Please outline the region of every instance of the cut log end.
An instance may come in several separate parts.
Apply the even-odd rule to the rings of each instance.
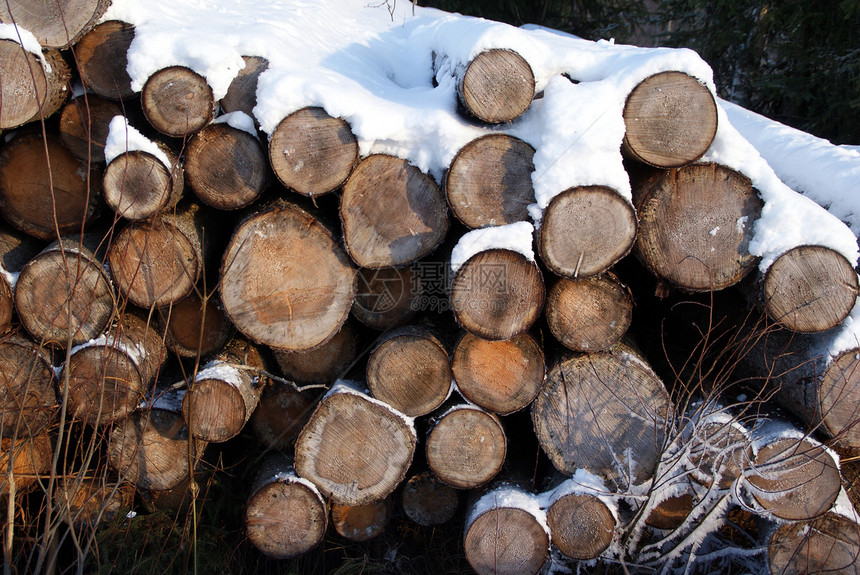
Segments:
[[[289,379],[300,384],[330,385],[338,379],[344,378],[347,372],[357,358],[357,342],[358,334],[352,323],[347,321],[343,326],[331,339],[319,346],[310,350],[294,352],[272,348],[274,357],[283,374]]]
[[[0,436],[21,438],[40,434],[56,417],[58,404],[56,393],[54,387],[54,373],[46,354],[33,343],[19,336],[9,335],[0,340],[0,389],[4,390],[0,404]]]
[[[220,101],[220,106],[224,113],[230,113],[238,111],[245,112],[248,116],[253,117],[253,109],[256,105],[256,94],[259,75],[268,68],[269,60],[256,56],[242,56],[245,66],[231,83],[226,94]]]
[[[117,103],[92,94],[76,98],[64,106],[60,114],[59,127],[60,137],[64,144],[74,156],[83,161],[101,163],[105,163],[104,149],[109,131],[109,125],[112,118],[122,114],[122,109]]]
[[[69,393],[70,411],[75,418],[93,425],[105,424],[129,416],[144,398],[150,382],[144,381],[135,361],[120,347],[106,346],[86,346],[73,353],[64,369],[69,373]]]
[[[82,81],[86,87],[102,97],[114,100],[130,100],[135,94],[131,87],[131,79],[127,71],[127,54],[134,36],[134,27],[130,24],[112,19],[97,25],[76,44],[75,52]]]
[[[527,61],[519,54],[511,50],[501,49],[492,49],[480,53],[469,63],[458,86],[459,99],[471,115],[487,123],[499,123],[511,121],[524,113],[530,105],[535,93],[535,80],[533,72]]]
[[[855,448],[860,447],[860,350],[855,348],[846,351],[833,358],[828,364],[818,384],[817,396],[820,407],[820,416],[826,432],[842,446]]]
[[[225,315],[218,298],[211,293],[204,301],[196,291],[192,291],[189,295],[159,310],[160,332],[165,334],[165,343],[170,350],[182,357],[206,357],[222,349],[227,343],[234,331],[233,325]]]
[[[184,187],[184,176],[182,167],[173,153],[162,146],[162,151],[166,153],[171,163],[171,170],[157,157],[145,151],[133,150],[120,154],[109,163],[105,170],[103,182],[103,192],[105,201],[119,216],[129,220],[145,220],[175,205],[182,195]]]
[[[20,435],[14,440],[8,437],[0,438],[0,497],[8,494],[11,486],[9,478],[10,464],[11,458],[11,471],[14,477],[16,493],[24,493],[36,485],[41,476],[50,473],[53,450],[52,442],[48,433],[43,432],[31,437],[25,437]]]
[[[810,573],[840,573],[846,575],[855,575],[860,573],[860,526],[855,522],[843,516],[831,512],[813,521],[789,523],[781,526],[771,535],[767,548],[769,572],[774,575],[798,575]]]
[[[357,290],[355,300],[351,311],[353,316],[363,324],[375,330],[385,331],[405,324],[414,316],[422,302],[421,298],[423,293],[421,275],[415,266],[407,266],[401,268],[359,269],[357,276]]]
[[[212,90],[204,77],[190,69],[182,66],[172,66],[155,72],[144,84],[141,94],[141,102],[144,115],[154,128],[165,135],[178,138],[194,134],[214,119],[215,103]]]
[[[464,541],[464,549],[468,562],[479,575],[534,575],[540,571],[549,556],[549,537],[545,529],[532,514],[522,509],[500,507],[488,511],[478,516],[466,530]]]
[[[502,468],[507,452],[507,439],[503,428],[498,418],[488,412],[478,409],[465,407],[449,411],[436,422],[428,436],[426,446],[426,455],[428,464],[438,478],[452,487],[464,489],[475,488],[485,484],[494,478]]]
[[[3,106],[0,116],[0,129],[13,128],[48,117],[59,110],[69,96],[68,83],[71,77],[70,69],[58,51],[52,50],[43,53],[49,68],[44,68],[39,58],[11,39],[0,39],[0,70],[3,80],[0,90]]]
[[[9,0],[0,4],[0,22],[8,23],[14,22],[19,26],[33,33],[40,45],[49,48],[67,48],[73,45],[94,26],[110,5],[110,0],[55,0],[51,2],[33,2],[26,0]]]
[[[308,421],[320,394],[319,390],[299,391],[286,383],[271,380],[264,389],[259,403],[250,421],[251,427],[255,435],[265,446],[282,451],[291,449],[297,435]]]
[[[611,544],[615,531],[615,519],[609,508],[596,496],[584,494],[568,494],[554,501],[547,510],[547,520],[553,544],[567,557],[580,560],[589,560],[598,557]]]
[[[409,519],[421,526],[434,526],[443,524],[452,519],[455,515],[459,507],[460,498],[457,490],[441,481],[431,472],[424,472],[411,477],[404,485],[401,495],[401,501],[404,512]]]
[[[384,499],[357,506],[350,506],[332,502],[331,511],[332,524],[339,535],[351,541],[363,542],[375,538],[383,533],[388,523],[390,511],[388,499]]]

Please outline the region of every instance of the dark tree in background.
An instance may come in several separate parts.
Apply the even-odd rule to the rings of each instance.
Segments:
[[[840,144],[859,144],[860,138],[860,0],[608,0],[419,0],[419,4],[519,25],[533,23],[569,32],[588,39],[615,38],[616,42],[648,46],[688,47],[697,51],[713,68],[719,95],[761,114]]]

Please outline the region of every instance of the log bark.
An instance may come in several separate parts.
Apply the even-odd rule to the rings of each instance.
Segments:
[[[483,339],[466,332],[459,340],[454,350],[452,360],[452,372],[459,391],[465,399],[489,411],[502,415],[508,415],[529,405],[537,395],[545,379],[546,371],[544,352],[532,336],[525,333],[506,340],[494,341]]]
[[[142,308],[163,307],[188,295],[200,279],[207,261],[211,237],[215,232],[215,225],[209,226],[207,210],[192,202],[178,204],[175,210],[157,215],[152,221],[132,223],[118,232],[108,251],[108,258],[111,274],[119,292],[134,304]]]
[[[798,575],[810,573],[837,573],[848,575],[860,573],[860,526],[849,518],[833,513],[829,513],[810,522],[798,522],[784,524],[774,531],[769,540],[767,548],[767,557],[769,572],[773,575]]]
[[[161,144],[158,148],[167,156],[170,166],[165,165],[157,156],[143,150],[129,150],[118,155],[107,164],[103,181],[103,195],[108,206],[119,216],[128,220],[137,221],[150,219],[158,213],[167,211],[174,207],[181,198],[184,192],[185,176],[184,170],[176,155],[165,145]]]
[[[515,51],[506,49],[491,49],[480,53],[467,65],[462,75],[458,80],[458,97],[468,113],[484,122],[491,123],[499,123],[508,122],[520,116],[528,109],[535,94],[535,80],[533,72],[527,61]]]
[[[344,378],[347,372],[357,358],[357,345],[358,333],[351,321],[346,321],[343,326],[331,339],[319,346],[307,351],[292,352],[275,348],[272,348],[273,355],[282,373],[289,379],[301,385],[331,385],[338,379]]]
[[[12,322],[15,305],[14,296],[14,288],[21,270],[43,248],[44,244],[25,234],[11,228],[0,229],[0,333],[6,333],[12,326]]]
[[[358,143],[345,119],[330,117],[322,108],[310,107],[298,110],[281,121],[272,133],[269,142],[268,156],[274,173],[285,186],[302,195],[311,197],[329,193],[342,186],[358,162]]]
[[[76,43],[75,53],[82,82],[86,87],[102,97],[114,100],[128,100],[137,96],[131,87],[131,79],[127,72],[127,54],[134,36],[134,27],[128,23],[112,20],[97,25]]]
[[[640,82],[627,97],[623,114],[626,129],[622,149],[629,156],[641,162],[660,168],[677,168],[688,164],[700,158],[710,146],[716,134],[717,124],[717,109],[714,96],[708,88],[695,78],[684,73],[673,71],[656,73]]]
[[[96,248],[91,238],[85,239],[82,245],[81,238],[65,236],[59,242],[54,242],[37,255],[21,270],[15,289],[15,302],[18,315],[24,327],[35,341],[62,348],[78,345],[97,337],[104,332],[113,317],[116,306],[116,296],[110,278],[99,259],[86,245]]]
[[[274,450],[287,451],[291,449],[297,436],[309,419],[322,393],[317,389],[300,391],[285,382],[270,380],[263,390],[259,403],[250,420],[250,424],[254,434],[263,445]]]
[[[61,111],[59,122],[59,131],[60,139],[69,151],[78,159],[85,162],[105,163],[104,149],[109,131],[109,125],[112,118],[118,115],[122,115],[122,109],[117,103],[92,94],[76,97],[65,105]]]
[[[389,521],[390,513],[390,504],[388,499],[382,499],[362,505],[351,506],[333,502],[331,506],[331,513],[332,525],[337,533],[347,540],[361,542],[368,541],[382,534],[385,530]]]
[[[426,442],[426,456],[429,467],[440,480],[453,487],[461,489],[472,489],[490,482],[501,469],[507,453],[507,439],[503,425],[497,416],[479,408],[465,404],[454,407],[432,420]]]
[[[352,305],[355,292],[355,269],[331,232],[310,214],[292,204],[272,206],[248,218],[237,227],[224,254],[221,270],[221,296],[225,312],[240,332],[253,341],[270,346],[293,351],[306,351],[324,343],[337,333],[345,321]]]
[[[490,134],[471,141],[458,152],[445,176],[444,187],[451,212],[465,225],[472,229],[529,220],[528,206],[536,201],[531,178],[534,167],[533,159],[535,152],[534,148],[518,138],[504,134]]]
[[[53,422],[58,413],[58,402],[56,393],[54,372],[47,354],[32,342],[20,336],[12,334],[0,339],[0,437],[12,437],[23,438],[38,435]]]
[[[440,407],[450,394],[453,377],[448,352],[439,337],[429,328],[419,325],[411,325],[394,329],[382,335],[368,357],[366,371],[366,381],[372,395],[408,416],[415,417],[425,415]]]
[[[126,417],[139,405],[149,391],[150,385],[166,361],[167,353],[160,334],[150,326],[145,316],[126,309],[117,322],[102,336],[89,341],[71,350],[69,360],[62,368],[61,381],[68,375],[69,381],[69,409],[72,416],[93,426],[106,424]]]
[[[807,333],[820,332],[836,326],[846,318],[855,305],[860,287],[857,274],[848,260],[838,252],[823,246],[806,245],[796,247],[779,256],[766,271],[762,287],[764,307],[770,317],[792,331]]]
[[[268,182],[268,165],[265,151],[257,138],[249,133],[222,123],[214,123],[205,127],[192,138],[187,148],[185,162],[185,172],[189,184],[200,201],[215,208],[223,210],[232,210],[244,207],[256,201],[263,192]]]
[[[151,125],[160,132],[168,136],[180,138],[192,135],[214,120],[216,105],[211,87],[207,83],[205,78],[196,72],[184,66],[172,66],[160,70],[151,75],[145,83],[141,92],[141,102],[143,113]]]
[[[375,154],[364,159],[357,165],[343,187],[340,210],[345,245],[350,256],[359,266],[367,268],[400,267],[422,258],[437,248],[445,238],[449,226],[446,199],[433,179],[402,159],[382,154]]]
[[[55,508],[60,518],[72,527],[94,529],[98,526],[112,522],[118,513],[131,507],[135,493],[134,487],[128,483],[114,481],[104,476],[86,477],[81,473],[62,477],[58,482],[53,495]]]
[[[748,178],[726,167],[711,163],[690,165],[676,170],[646,170],[639,174],[631,173],[634,201],[640,221],[635,248],[636,255],[652,273],[687,291],[702,291],[719,290],[735,284],[754,268],[758,259],[750,254],[748,247],[753,234],[754,221],[759,217],[763,204]]]
[[[220,101],[220,107],[224,113],[229,113],[240,111],[253,118],[253,109],[256,105],[256,94],[259,75],[268,68],[269,63],[267,59],[257,56],[242,56],[245,66],[232,81],[225,96]]]
[[[53,442],[46,431],[30,437],[20,436],[16,438],[4,437],[0,440],[0,496],[8,495],[11,485],[10,478],[14,480],[16,494],[23,493],[34,487],[41,476],[49,473],[53,452]]]
[[[183,399],[183,415],[194,437],[210,442],[225,442],[240,433],[256,408],[260,398],[264,377],[260,373],[265,366],[259,349],[241,338],[234,338],[226,347],[198,371]]]
[[[57,0],[46,2],[34,2],[26,0],[10,0],[0,5],[0,22],[7,23],[15,22],[19,26],[31,32],[43,47],[52,48],[69,48],[92,28],[110,5],[110,0]]]
[[[38,56],[26,50],[15,41],[2,39],[0,43],[0,74],[3,78],[0,94],[3,103],[2,114],[0,114],[0,129],[10,129],[51,116],[60,109],[70,93],[68,86],[72,73],[59,52],[52,50],[44,51],[43,55],[49,68],[43,66]]]
[[[672,402],[662,382],[646,363],[624,346],[619,345],[607,351],[588,354],[568,354],[561,357],[549,371],[546,382],[532,405],[533,426],[541,446],[558,471],[570,475],[578,468],[583,468],[622,488],[649,480],[655,471],[662,452],[668,426],[672,416]]]
[[[333,501],[349,505],[362,505],[388,496],[402,481],[413,458],[416,442],[415,431],[411,421],[388,406],[341,384],[336,386],[319,404],[297,439],[295,449],[295,463],[297,473],[315,484],[325,496]]]
[[[172,390],[157,392],[151,405],[137,411],[112,426],[108,439],[108,461],[119,473],[120,479],[135,484],[138,488],[156,491],[167,491],[179,485],[197,465],[206,445],[203,441],[190,439],[188,429],[181,415],[181,394]]]
[[[64,234],[77,233],[95,216],[100,184],[100,172],[77,159],[63,146],[58,137],[49,135],[44,141],[40,133],[20,134],[0,150],[0,214],[16,228],[39,239],[53,240]]]
[[[413,475],[405,482],[401,494],[401,502],[403,510],[407,517],[417,524],[426,527],[441,525],[452,519],[456,514],[459,508],[460,500],[459,491],[441,481],[431,472],[424,472]]]
[[[512,487],[500,487],[485,494],[472,505],[468,513],[464,533],[464,552],[469,563],[478,575],[536,575],[550,557],[550,535],[546,526],[546,516],[533,496]]]
[[[386,331],[408,323],[414,316],[421,306],[423,291],[421,275],[415,265],[399,268],[387,268],[373,269],[359,268],[357,276],[357,291],[351,312],[354,317],[366,326],[379,331]]]
[[[552,272],[563,277],[576,278],[595,275],[607,270],[630,252],[635,242],[637,230],[637,216],[633,205],[613,189],[603,186],[579,186],[564,191],[553,198],[544,211],[537,239],[537,248],[542,260]]]
[[[621,341],[632,321],[633,299],[631,291],[610,272],[583,279],[573,280],[562,278],[553,285],[547,297],[545,314],[550,331],[564,346],[573,351],[586,352],[603,351]]]
[[[495,340],[509,339],[527,331],[542,313],[545,299],[545,289],[542,275],[536,264],[517,252],[503,249],[489,249],[472,256],[455,273],[450,294],[451,307],[457,321],[464,329],[484,339]]]
[[[219,351],[227,344],[234,332],[234,328],[224,312],[217,293],[211,293],[202,299],[199,290],[193,290],[189,295],[160,309],[158,317],[159,333],[163,333],[166,347],[180,357],[197,358],[206,358]]]
[[[325,499],[313,484],[297,476],[286,458],[277,455],[266,458],[258,471],[255,483],[245,509],[244,519],[249,540],[265,555],[278,559],[295,557],[312,549],[322,542],[328,523],[328,507]]]
[[[612,541],[616,530],[616,518],[613,512],[597,493],[578,483],[576,479],[571,478],[557,486],[549,496],[546,511],[549,530],[552,542],[566,557],[579,560],[590,560],[596,558],[608,548]]]

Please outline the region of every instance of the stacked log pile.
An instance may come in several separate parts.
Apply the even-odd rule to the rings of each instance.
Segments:
[[[162,68],[135,94],[123,61],[135,28],[117,20],[94,25],[107,4],[92,0],[56,42],[56,14],[37,15],[13,1],[0,8],[0,22],[24,12],[50,66],[12,39],[2,39],[0,125],[7,132],[0,151],[0,264],[0,327],[0,491],[10,498],[49,489],[70,524],[127,506],[129,483],[148,498],[177,489],[198,489],[194,478],[209,449],[252,435],[258,452],[241,474],[253,479],[243,516],[248,540],[270,558],[293,558],[319,546],[330,528],[351,541],[379,536],[394,513],[425,527],[449,522],[466,506],[462,548],[477,573],[537,573],[552,562],[624,562],[666,570],[696,560],[766,562],[772,573],[849,569],[860,553],[860,522],[838,500],[843,487],[836,450],[860,450],[860,344],[830,354],[833,335],[855,306],[860,286],[851,262],[826,245],[796,245],[761,272],[749,246],[765,205],[749,177],[725,165],[701,160],[717,134],[718,109],[711,89],[681,70],[651,74],[630,92],[624,110],[623,151],[632,197],[599,182],[559,190],[533,223],[535,148],[498,128],[517,121],[535,100],[535,79],[526,58],[511,49],[482,50],[457,76],[458,113],[487,132],[460,148],[440,182],[406,159],[383,153],[363,154],[348,121],[314,105],[295,110],[266,135],[253,120],[257,80],[269,63],[252,54],[220,103],[204,76],[182,65]],[[667,302],[722,291],[739,296],[729,311],[710,303],[711,323],[681,345],[688,355],[649,337],[646,306],[661,314]],[[79,459],[65,482],[38,482],[51,474],[51,445],[76,424],[96,428],[112,470],[98,482]],[[747,318],[733,342],[711,342],[718,312]],[[758,517],[759,532],[747,543],[727,535],[731,512]],[[717,345],[734,353],[725,372],[702,367]],[[541,451],[527,456],[512,448],[527,435]],[[755,382],[741,401],[728,379]],[[779,429],[758,423],[757,417],[784,422]],[[73,83],[85,90],[72,99]]]

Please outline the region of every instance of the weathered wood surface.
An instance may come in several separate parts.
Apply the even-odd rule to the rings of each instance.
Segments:
[[[359,542],[368,541],[380,535],[384,532],[390,518],[390,503],[388,499],[382,499],[362,505],[353,506],[345,505],[335,502],[331,503],[331,514],[332,524],[336,532],[346,539]]]
[[[491,49],[480,53],[468,64],[458,81],[458,94],[460,101],[469,113],[480,120],[489,123],[497,123],[508,122],[520,116],[528,109],[535,94],[535,78],[529,63],[520,55],[513,50],[501,49]]]
[[[230,113],[238,111],[243,112],[249,116],[253,117],[253,109],[256,104],[256,94],[259,75],[268,68],[269,62],[264,58],[257,56],[242,56],[245,66],[232,81],[225,96],[220,101],[220,106],[224,113]]]
[[[202,292],[195,289],[188,295],[159,309],[158,317],[159,333],[164,334],[165,345],[178,356],[205,358],[222,349],[227,343],[236,329],[225,315],[217,293],[210,293],[202,298]]]
[[[19,26],[31,32],[43,47],[54,48],[67,48],[75,44],[81,36],[90,30],[109,7],[111,0],[59,0],[47,1],[9,0],[0,5],[0,22],[7,23],[15,22]]]
[[[429,471],[415,474],[404,483],[401,493],[401,504],[404,512],[408,518],[419,525],[427,527],[441,525],[452,519],[456,514],[460,505],[459,491],[438,479],[433,473]]]
[[[59,110],[70,94],[69,85],[71,70],[57,50],[42,51],[47,67],[43,66],[38,56],[26,50],[14,40],[1,39],[0,44],[0,72],[4,78],[0,90],[3,106],[0,116],[0,129],[14,128],[29,122],[35,122],[43,118],[47,118]]]
[[[426,441],[426,456],[429,467],[438,478],[447,484],[460,489],[469,489],[476,488],[489,482],[499,473],[507,455],[507,438],[501,421],[497,416],[479,408],[463,404],[453,408],[433,419]]]
[[[166,145],[160,144],[159,148],[168,159],[169,166],[155,155],[143,150],[130,150],[120,154],[111,160],[106,166],[103,181],[103,195],[107,204],[117,215],[128,220],[138,221],[151,219],[154,215],[174,208],[183,195],[185,184],[185,175],[183,167],[178,158]]]
[[[829,513],[809,522],[786,523],[774,531],[769,540],[767,548],[767,559],[769,571],[772,575],[798,575],[810,573],[837,573],[848,575],[860,573],[860,526],[849,518],[833,513]]]
[[[55,389],[55,375],[47,353],[31,341],[15,334],[9,334],[0,339],[0,437],[24,438],[40,434],[54,421],[59,411],[59,404]]]
[[[85,94],[70,101],[61,110],[58,129],[61,141],[74,156],[85,162],[105,163],[104,149],[109,131],[109,125],[112,118],[123,113],[120,104],[93,94]]]
[[[347,372],[356,360],[358,355],[358,342],[359,334],[352,321],[347,320],[336,334],[326,342],[312,349],[305,351],[289,351],[276,348],[272,348],[273,355],[282,373],[289,379],[301,385],[330,385],[338,379],[344,378]]]
[[[100,23],[78,41],[75,46],[75,53],[78,63],[78,68],[83,84],[98,95],[115,100],[130,100],[137,96],[131,87],[131,79],[127,72],[127,53],[134,36],[134,27],[127,23],[114,20]]]
[[[213,120],[216,108],[212,90],[203,76],[185,66],[172,66],[157,71],[148,78],[141,92],[141,103],[144,115],[154,128],[165,135],[178,138],[193,135]]]

